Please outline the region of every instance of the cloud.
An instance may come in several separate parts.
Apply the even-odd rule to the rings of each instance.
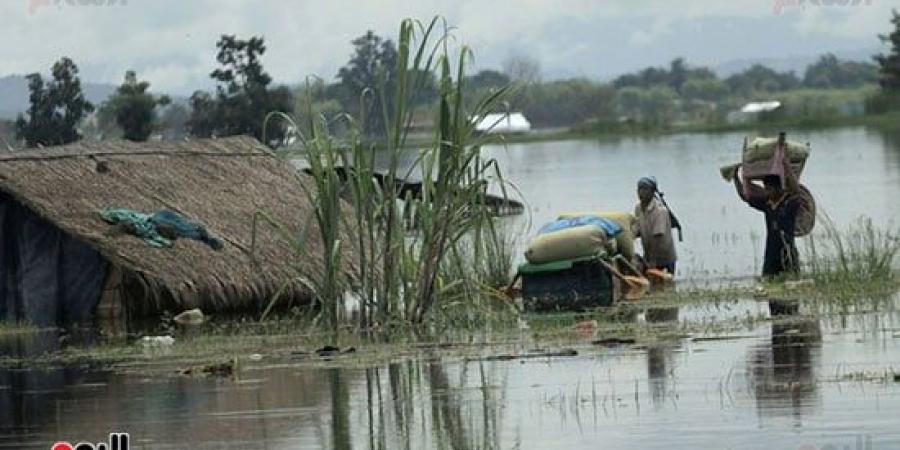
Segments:
[[[629,39],[630,43],[636,46],[647,46],[655,43],[657,40],[670,32],[672,20],[664,17],[660,17],[655,19],[654,19],[649,29],[643,30],[637,30],[631,34]]]
[[[881,2],[875,2],[871,0],[846,0],[842,2],[833,2],[828,6],[824,6],[824,2],[816,4],[809,2],[802,3],[795,5],[793,9],[785,8],[786,13],[795,15],[795,27],[800,34],[805,36],[824,35],[853,39],[868,38],[874,41],[876,32],[886,32],[890,30],[891,6]]]
[[[854,8],[786,9],[784,14],[774,17],[769,1],[748,0],[673,2],[669,0],[594,1],[590,0],[499,0],[489,3],[472,0],[328,0],[269,0],[262,2],[231,0],[6,0],[0,3],[0,37],[6,44],[0,63],[0,75],[46,71],[58,57],[68,56],[74,59],[86,80],[119,83],[126,69],[133,69],[157,89],[183,94],[209,85],[208,74],[215,66],[215,42],[221,34],[264,35],[268,47],[262,62],[278,83],[298,83],[312,73],[330,81],[353,52],[349,41],[370,29],[385,37],[395,37],[401,18],[412,17],[427,20],[441,14],[455,30],[456,44],[468,44],[474,51],[478,68],[497,67],[512,53],[525,53],[540,61],[545,74],[575,73],[596,77],[664,62],[682,54],[706,62],[727,56],[737,60],[780,52],[787,54],[876,44],[875,33],[888,31],[889,8],[880,1]],[[772,47],[773,35],[777,35],[778,48]],[[720,23],[735,24],[728,31]],[[816,47],[803,42],[815,39]],[[34,1],[40,5],[29,13]]]

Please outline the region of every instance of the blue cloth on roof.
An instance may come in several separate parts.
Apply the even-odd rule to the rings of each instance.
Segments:
[[[193,221],[174,211],[167,209],[162,209],[152,214],[146,214],[130,209],[109,207],[100,211],[101,217],[107,222],[113,224],[123,224],[133,234],[141,238],[150,246],[161,248],[167,248],[172,246],[172,240],[184,237],[197,240],[216,250],[220,250],[223,246],[222,242],[210,234],[206,228],[201,224]]]
[[[611,238],[616,236],[623,231],[620,225],[613,221],[601,217],[588,215],[569,218],[559,219],[546,224],[538,230],[538,234],[545,234],[579,226],[590,225],[596,226],[605,232],[606,235]]]
[[[206,228],[202,225],[187,218],[178,213],[168,209],[161,209],[152,215],[149,220],[158,230],[162,230],[164,235],[168,234],[178,237],[186,237],[200,241],[217,250],[222,248],[222,243],[216,238],[210,235]]]

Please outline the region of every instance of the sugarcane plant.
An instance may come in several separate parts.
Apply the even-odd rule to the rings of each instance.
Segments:
[[[330,118],[308,112],[303,126],[284,114],[272,114],[266,120],[285,120],[290,130],[307,130],[297,134],[299,148],[312,179],[304,189],[313,208],[318,233],[297,238],[305,240],[318,239],[323,252],[321,275],[297,274],[312,282],[319,319],[334,329],[349,322],[364,329],[400,324],[424,324],[433,310],[460,306],[485,308],[511,263],[508,239],[485,198],[489,185],[497,186],[505,198],[509,186],[495,160],[482,158],[480,149],[492,137],[476,133],[475,125],[489,113],[500,111],[515,85],[506,86],[473,101],[464,98],[465,65],[473,57],[469,48],[463,46],[453,55],[451,37],[445,22],[437,17],[427,24],[409,18],[400,23],[396,79],[389,90],[385,79],[359,93],[359,102],[379,100],[386,130],[364,130],[365,118],[343,114]],[[406,145],[414,111],[412,100],[420,93],[431,75],[437,77],[438,101],[433,106],[436,127],[428,142],[413,149]],[[348,132],[340,139],[328,131],[336,121],[343,121]],[[347,299],[352,299],[357,312],[352,320],[344,314]],[[420,178],[419,190],[402,189],[413,178]],[[386,165],[376,170],[376,153]]]

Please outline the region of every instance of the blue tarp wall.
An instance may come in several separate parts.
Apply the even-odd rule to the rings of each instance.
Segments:
[[[87,244],[68,235],[52,224],[40,218],[30,210],[7,194],[0,192],[0,320],[24,321],[41,326],[63,326],[78,323],[91,324],[95,308],[100,298],[108,266],[107,261],[95,250]]]

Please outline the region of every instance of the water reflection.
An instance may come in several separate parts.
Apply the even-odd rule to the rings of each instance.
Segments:
[[[447,365],[437,360],[428,362],[407,362],[400,364],[390,364],[387,368],[387,382],[383,383],[384,369],[373,368],[366,371],[366,417],[363,424],[367,432],[367,448],[374,450],[401,448],[468,449],[500,449],[500,426],[504,401],[495,393],[503,387],[492,385],[503,378],[482,362],[458,365],[455,382]]]
[[[329,381],[329,386],[331,397],[331,433],[332,437],[331,448],[338,450],[350,450],[353,448],[351,439],[350,420],[349,416],[350,412],[349,392],[341,370],[332,368],[333,369],[326,369],[325,374]]]
[[[770,340],[766,345],[762,345],[751,350],[748,362],[750,389],[754,396],[758,413],[763,418],[767,416],[778,417],[787,415],[793,418],[795,426],[802,426],[802,417],[818,407],[820,403],[817,387],[816,378],[822,341],[820,322],[816,319],[803,319],[771,324]]]
[[[435,350],[418,358],[360,367],[321,367],[282,365],[244,368],[236,379],[200,378],[95,372],[75,367],[41,371],[3,369],[0,374],[0,448],[45,449],[57,438],[101,441],[112,429],[132,432],[134,448],[335,449],[374,450],[393,449],[595,448],[599,446],[640,449],[703,448],[712,436],[720,448],[799,448],[813,436],[864,422],[877,443],[900,444],[895,419],[900,412],[900,383],[858,387],[858,383],[829,383],[837,368],[849,364],[856,370],[897,366],[900,338],[894,338],[898,312],[891,310],[852,317],[846,324],[801,317],[761,323],[746,331],[747,336],[688,341],[656,337],[649,346],[629,345],[606,347],[581,344],[576,357],[514,360],[457,359]],[[58,339],[39,338],[12,344],[35,354],[59,347]],[[682,306],[681,315],[697,315],[690,306]]]
[[[668,401],[675,402],[675,393],[674,389],[676,377],[673,354],[676,348],[673,344],[657,344],[647,348],[647,366],[648,388],[653,405],[656,410],[661,410]]]
[[[27,436],[39,430],[41,425],[50,418],[47,413],[56,409],[52,397],[63,390],[69,384],[80,382],[85,378],[85,370],[77,367],[33,368],[23,364],[12,364],[0,369],[0,444],[5,436]],[[0,357],[15,360],[19,358],[39,358],[49,353],[58,351],[65,344],[75,339],[81,343],[90,343],[93,339],[92,334],[62,335],[54,330],[42,332],[6,335],[0,341]],[[95,379],[99,374],[92,374]]]
[[[496,158],[503,170],[505,180],[515,184],[531,208],[531,214],[509,219],[511,230],[526,235],[565,211],[617,210],[632,211],[636,202],[633,185],[640,176],[655,174],[669,202],[685,225],[684,242],[679,245],[679,279],[707,280],[711,277],[728,279],[758,274],[753,255],[761,253],[761,243],[753,241],[764,232],[762,218],[735,198],[733,187],[721,180],[718,168],[739,159],[739,146],[747,132],[711,134],[678,134],[649,139],[628,137],[613,142],[596,140],[513,144],[506,146],[485,146],[484,157]],[[842,228],[861,215],[871,216],[876,225],[883,227],[900,214],[893,190],[885,187],[900,184],[899,144],[900,134],[896,129],[869,129],[858,127],[823,130],[790,132],[792,139],[811,142],[813,154],[803,174],[803,182],[813,191],[819,206]],[[527,245],[527,239],[520,239],[520,245]]]
[[[900,170],[900,128],[884,128],[875,132],[882,140],[885,150],[885,166],[889,172],[892,173],[895,180],[900,181],[900,176],[896,175]]]
[[[644,316],[646,321],[650,323],[660,323],[673,322],[679,320],[679,307],[654,307],[646,309]]]

